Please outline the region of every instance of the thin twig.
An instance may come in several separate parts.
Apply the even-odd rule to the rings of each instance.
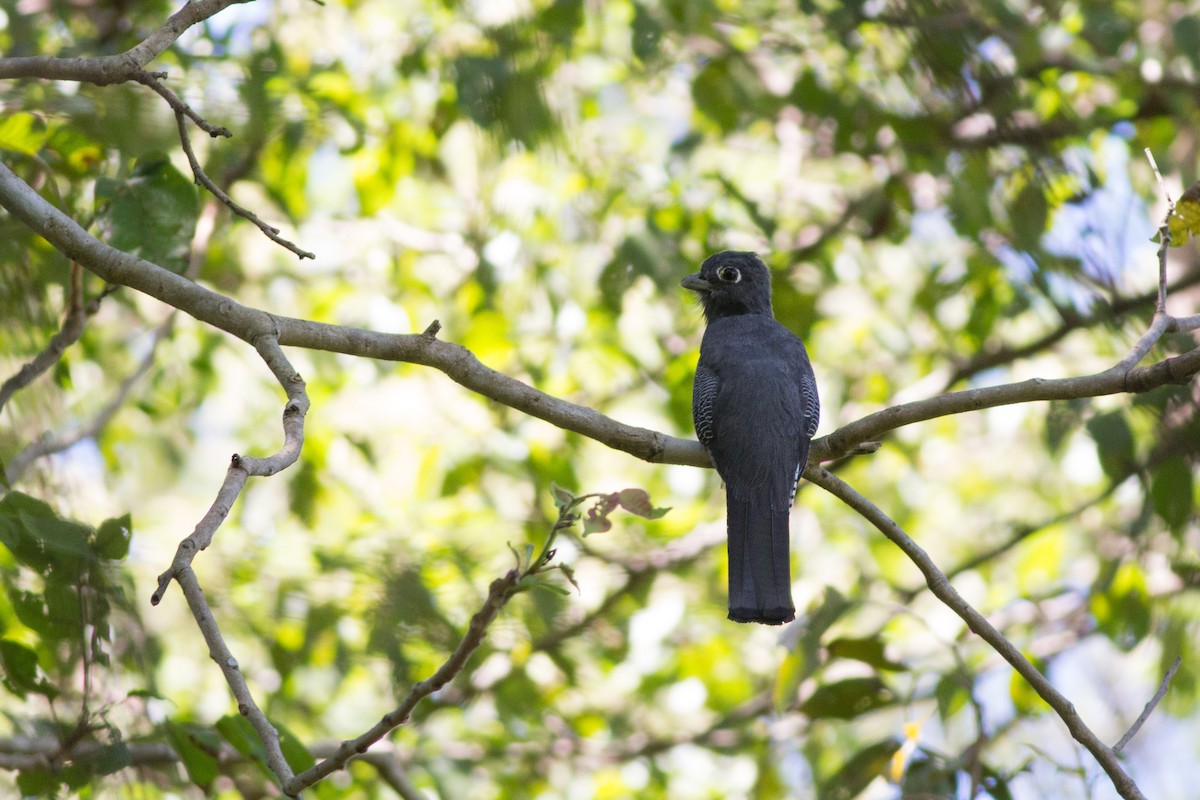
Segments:
[[[1159,229],[1160,245],[1158,252],[1159,264],[1159,277],[1158,300],[1156,308],[1156,314],[1165,314],[1167,263],[1167,254],[1171,239],[1169,222],[1175,211],[1175,205],[1151,150],[1147,147],[1144,152],[1152,168],[1159,187],[1167,203],[1167,210],[1164,216],[1162,224]]]
[[[504,576],[493,581],[489,588],[488,595],[482,607],[471,619],[467,631],[452,654],[431,677],[414,685],[404,699],[392,710],[386,714],[371,728],[355,739],[342,742],[333,755],[302,773],[283,782],[284,792],[294,795],[332,773],[343,768],[353,757],[362,753],[392,730],[405,722],[420,702],[444,686],[462,670],[470,656],[481,644],[488,628],[514,593],[522,574],[514,568]]]
[[[160,55],[175,42],[184,31],[196,24],[210,18],[231,5],[249,2],[253,0],[192,0],[186,3],[160,27],[137,45],[123,53],[111,56],[63,58],[48,56],[18,57],[0,59],[0,79],[17,78],[34,78],[86,82],[102,86],[130,80],[135,72]]]
[[[60,328],[51,338],[44,349],[0,385],[0,409],[2,409],[15,393],[29,384],[60,361],[68,347],[78,341],[84,329],[87,319],[98,311],[101,297],[97,298],[90,303],[83,303],[82,268],[76,261],[71,263],[70,293],[67,310]]]
[[[168,317],[154,332],[149,348],[135,368],[121,383],[110,399],[88,423],[68,432],[55,435],[46,435],[31,443],[16,454],[6,467],[6,478],[11,483],[16,482],[35,460],[64,451],[83,440],[97,437],[123,407],[130,394],[139,382],[150,370],[153,365],[158,346],[163,339],[170,335],[177,312],[173,311]]]
[[[133,74],[132,79],[150,88],[161,96],[177,114],[182,113],[200,128],[214,138],[220,137],[231,138],[233,133],[228,128],[211,124],[161,82],[162,73],[152,73],[145,70],[139,70]]]
[[[1125,358],[1114,367],[1114,371],[1124,372],[1137,365],[1149,352],[1165,332],[1169,330],[1173,321],[1166,313],[1168,251],[1171,243],[1170,219],[1175,212],[1175,205],[1171,200],[1153,157],[1147,147],[1146,152],[1168,202],[1168,208],[1158,231],[1159,235],[1158,260],[1159,269],[1157,295],[1154,317],[1150,326]]]
[[[1141,295],[1125,298],[1119,298],[1086,314],[1069,314],[1058,327],[1022,345],[1000,345],[975,353],[955,368],[943,386],[944,392],[985,370],[992,369],[1041,353],[1062,340],[1075,331],[1088,328],[1098,323],[1116,319],[1143,306],[1156,307],[1158,292],[1157,286],[1154,291]],[[1176,280],[1173,285],[1168,286],[1168,292],[1185,289],[1200,283],[1200,271],[1192,270]]]
[[[1114,753],[1120,753],[1138,732],[1167,693],[1170,683],[1182,661],[1181,657],[1177,656],[1160,682],[1158,689],[1145,706],[1142,712],[1129,729],[1112,748]]]
[[[840,499],[866,519],[902,550],[924,575],[932,593],[964,621],[971,630],[983,639],[1010,664],[1051,707],[1065,723],[1072,736],[1089,751],[1109,776],[1118,792],[1126,800],[1145,800],[1144,796],[1121,766],[1114,751],[1105,745],[1084,723],[1069,700],[1064,696],[1025,658],[1023,654],[977,611],[961,597],[926,552],[898,525],[876,506],[835,475],[817,465],[805,470],[805,477]]]
[[[952,579],[964,573],[977,568],[1005,554],[1022,542],[1047,529],[1077,517],[1086,510],[1096,505],[1114,493],[1125,479],[1110,482],[1097,496],[1090,498],[1073,508],[1055,515],[1038,523],[1020,526],[1004,541],[984,551],[974,554],[945,571],[947,578]],[[899,601],[903,606],[910,603],[928,586],[919,586],[900,591]]]
[[[211,193],[235,214],[255,224],[268,238],[297,255],[301,259],[315,259],[315,254],[304,250],[279,235],[279,229],[269,225],[252,212],[238,204],[212,181],[203,169],[192,147],[183,110],[176,109],[175,113],[180,141],[196,181]]]

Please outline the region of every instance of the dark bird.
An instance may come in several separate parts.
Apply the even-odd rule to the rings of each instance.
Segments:
[[[707,321],[693,388],[693,418],[697,436],[706,449],[726,486],[729,575],[729,620],[777,625],[795,619],[790,587],[789,516],[800,475],[806,465],[810,442],[819,422],[819,401],[814,375],[803,342],[772,316],[770,273],[766,265],[752,252],[723,251],[706,259],[698,273],[686,276],[680,285],[698,294]]]

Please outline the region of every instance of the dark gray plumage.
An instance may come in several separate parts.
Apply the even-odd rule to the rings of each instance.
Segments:
[[[693,417],[698,438],[708,451],[726,487],[729,572],[729,618],[734,621],[779,624],[795,619],[790,587],[789,516],[799,477],[807,461],[810,441],[819,423],[819,402],[814,375],[803,343],[772,316],[770,271],[754,253],[727,251],[708,257],[698,273],[683,278],[682,286],[698,293],[707,322],[693,389]]]

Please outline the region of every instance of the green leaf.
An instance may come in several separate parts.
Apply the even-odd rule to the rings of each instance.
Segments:
[[[132,753],[124,741],[118,740],[106,744],[88,753],[86,758],[77,759],[76,763],[83,767],[89,779],[94,776],[112,775],[132,764]]]
[[[928,757],[916,757],[906,767],[901,785],[905,797],[953,797],[956,789],[956,775],[953,768]]]
[[[168,722],[166,726],[167,735],[173,748],[179,756],[190,779],[198,786],[206,789],[218,775],[218,760],[216,756],[219,751],[219,741],[212,731],[198,726]]]
[[[1200,181],[1188,188],[1176,203],[1174,213],[1168,218],[1168,226],[1171,236],[1171,247],[1179,247],[1187,243],[1190,237],[1200,234]]]
[[[1015,707],[1020,715],[1032,717],[1039,716],[1051,710],[1049,705],[1040,697],[1029,683],[1018,673],[1014,670],[1010,677],[1009,693]],[[1038,671],[1045,675],[1046,665],[1044,659],[1037,658],[1028,653],[1023,654]]]
[[[1173,533],[1179,535],[1191,517],[1194,501],[1194,478],[1192,470],[1186,460],[1180,455],[1166,461],[1152,473],[1150,494],[1155,511]]]
[[[782,661],[778,670],[772,689],[772,695],[773,705],[776,711],[781,713],[789,708],[796,701],[799,688],[809,671],[805,654],[800,648],[787,654]]]
[[[17,786],[22,797],[52,797],[56,794],[61,782],[56,774],[50,771],[34,769],[36,770],[21,770],[17,776]]]
[[[649,61],[658,55],[659,43],[663,34],[663,29],[661,25],[643,3],[634,2],[634,18],[631,30],[631,45],[635,56],[643,62]]]
[[[1118,481],[1128,475],[1134,460],[1134,442],[1132,433],[1120,409],[1096,415],[1089,419],[1086,426],[1090,434],[1095,441],[1101,466],[1107,476]]]
[[[830,778],[822,782],[817,795],[820,800],[851,800],[856,797],[877,777],[883,774],[888,768],[893,756],[900,748],[902,744],[899,740],[889,738],[870,745],[858,751]]]
[[[586,537],[593,534],[606,532],[612,529],[613,524],[607,516],[590,516],[584,519],[584,522],[582,535]]]
[[[1015,235],[1015,244],[1021,249],[1029,251],[1036,250],[1046,229],[1049,208],[1041,185],[1035,182],[1028,182],[1018,193],[1011,207],[1012,222]]]
[[[297,736],[287,727],[277,723],[273,723],[280,734],[280,747],[287,762],[294,772],[299,773],[304,771],[315,765],[316,761],[313,755]]]
[[[111,246],[138,256],[175,272],[182,272],[200,210],[199,198],[193,182],[176,169],[165,154],[151,153],[139,159],[130,178],[124,181],[101,180],[96,183],[96,220],[104,237]]]
[[[1150,599],[1143,568],[1135,562],[1127,562],[1117,568],[1107,586],[1095,591],[1090,599],[1089,607],[1096,621],[1097,629],[1106,635],[1121,649],[1130,650],[1149,634],[1152,621]]]
[[[569,44],[575,34],[583,23],[583,0],[555,0],[538,15],[538,26],[549,34],[561,45]]]
[[[29,691],[40,692],[43,683],[38,676],[38,657],[35,651],[21,643],[8,639],[0,640],[0,664],[3,668],[2,680],[6,688],[13,694],[24,698]]]
[[[792,650],[804,653],[804,670],[800,681],[812,675],[820,663],[820,640],[824,633],[853,605],[835,588],[827,586],[821,598],[813,603],[797,623],[798,635]]]
[[[274,776],[266,766],[265,755],[262,745],[253,727],[247,719],[240,715],[226,715],[218,720],[215,727],[225,740],[231,745],[243,756],[257,763],[267,776]]]
[[[1065,401],[1051,401],[1045,420],[1045,440],[1050,453],[1057,455],[1070,434],[1076,430],[1082,422],[1084,409],[1088,406],[1086,400],[1077,399]]]
[[[1181,14],[1172,27],[1173,37],[1179,53],[1184,54],[1191,62],[1193,69],[1200,70],[1200,17],[1193,13]]]
[[[879,637],[866,637],[862,638],[840,638],[832,641],[826,646],[831,657],[842,658],[860,661],[882,670],[897,671],[904,671],[908,669],[903,663],[892,661],[885,656],[885,643]]]
[[[111,560],[123,560],[128,553],[132,534],[131,515],[127,513],[123,516],[106,520],[98,528],[95,540],[95,549],[101,557]]]
[[[42,147],[46,139],[45,123],[36,115],[26,112],[15,112],[4,115],[0,120],[0,150],[9,150],[29,155],[35,155]]]
[[[8,492],[0,501],[0,543],[7,547],[17,560],[35,571],[43,573],[49,570],[52,560],[45,547],[44,543],[29,526],[29,520],[58,520],[57,516],[47,503],[20,492]]]
[[[855,677],[820,686],[800,707],[801,712],[811,719],[851,719],[873,710],[891,704],[894,699],[893,694],[883,681],[876,677]]]
[[[760,80],[739,58],[717,58],[709,61],[692,82],[692,96],[697,110],[714,122],[727,134],[736,128],[743,114],[752,111],[763,91]]]
[[[551,483],[551,491],[554,498],[555,506],[560,510],[570,507],[575,502],[576,498],[571,492],[555,483]]]
[[[601,296],[605,306],[614,313],[620,313],[624,296],[638,278],[643,276],[649,278],[660,291],[674,290],[685,269],[680,262],[676,243],[656,230],[628,235],[616,249],[612,258],[602,271],[599,280]]]
[[[321,489],[320,472],[312,460],[305,458],[290,473],[291,479],[288,485],[289,509],[308,529],[314,526],[316,519],[316,509]]]
[[[576,590],[576,592],[581,594],[581,589],[576,579],[574,570],[570,565],[563,563],[559,563],[558,568],[565,578]]]
[[[94,560],[94,552],[91,545],[92,529],[80,523],[60,518],[49,518],[20,512],[18,516],[28,532],[35,538],[41,541],[53,564],[66,568],[73,575],[77,575],[85,563]]]
[[[935,688],[935,697],[937,704],[939,718],[944,722],[948,720],[964,707],[970,698],[970,691],[962,684],[962,679],[954,675],[943,675],[939,680]]]

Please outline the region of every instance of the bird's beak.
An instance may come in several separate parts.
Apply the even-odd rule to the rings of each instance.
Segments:
[[[698,273],[688,275],[682,279],[680,284],[683,288],[698,292],[710,292],[713,288],[711,283],[703,278]]]

